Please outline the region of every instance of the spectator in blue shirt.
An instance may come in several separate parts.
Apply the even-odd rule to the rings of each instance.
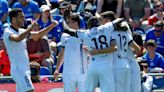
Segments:
[[[145,41],[146,42],[150,39],[154,39],[157,43],[157,47],[156,51],[162,55],[164,56],[164,36],[163,23],[162,21],[157,21],[159,22],[156,22],[153,28],[147,31]]]
[[[8,8],[9,10],[8,2],[5,0],[0,0],[0,20],[2,23],[6,22],[6,21],[8,14]]]
[[[162,55],[157,52],[156,51],[157,45],[155,41],[156,40],[150,39],[149,39],[146,44],[147,50],[147,54],[146,52],[143,56],[143,60],[144,59],[147,61],[149,72],[159,72],[163,71],[164,67],[164,60]]]
[[[52,17],[50,13],[50,7],[47,5],[42,5],[40,9],[41,11],[41,15],[38,21],[37,21],[40,26],[41,30],[42,29],[50,25],[52,20]],[[59,24],[59,25],[54,28],[49,32],[47,36],[49,37],[47,38],[58,43],[60,40],[61,33],[63,32],[62,25],[60,21]]]
[[[30,0],[18,0],[18,2],[16,2],[13,6],[13,8],[21,8],[23,11],[25,15],[25,18],[28,19],[28,18],[37,19],[40,17],[40,13],[39,4],[38,6],[37,2]]]
[[[0,37],[2,37],[3,31],[3,25],[6,21],[7,20],[9,5],[8,7],[8,2],[5,0],[0,0]]]
[[[7,0],[9,5],[9,8],[12,8],[14,3],[18,1],[16,0]]]
[[[54,19],[56,16],[60,16],[62,21],[63,19],[65,11],[69,9],[71,13],[72,12],[72,7],[71,7],[71,4],[68,2],[66,1],[61,2],[59,8],[56,8],[51,10],[51,13]],[[83,19],[83,17],[80,16],[80,19],[81,19],[80,28],[85,29],[86,28],[85,20]],[[60,21],[59,21],[60,22]],[[62,22],[63,22],[63,21]]]

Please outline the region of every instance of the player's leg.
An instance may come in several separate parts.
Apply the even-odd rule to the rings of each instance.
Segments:
[[[141,77],[139,64],[135,61],[131,61],[130,63],[131,73],[131,88],[130,86],[131,90],[130,88],[131,92],[141,92]]]
[[[130,67],[128,68],[126,68],[126,78],[124,82],[125,82],[124,87],[124,92],[131,92],[130,89],[131,77],[131,72]]]
[[[19,71],[14,71],[12,72],[13,80],[15,81],[17,85],[16,84],[17,88],[17,92],[29,92],[27,91],[33,92],[34,91],[34,87],[31,80],[30,71],[17,70]]]
[[[76,79],[73,78],[75,78],[74,75],[66,74],[64,74],[63,77],[64,88],[64,92],[76,92],[76,82],[77,84]]]
[[[114,79],[113,68],[109,65],[111,64],[105,63],[107,64],[100,64],[99,67],[96,68],[100,68],[99,69],[98,73],[99,71],[99,76],[100,88],[101,92],[115,92],[115,84]]]
[[[16,84],[16,92],[21,92],[21,88]]]
[[[85,75],[79,75],[77,86],[78,88],[78,92],[86,92],[84,91],[85,85]]]
[[[126,69],[124,68],[115,68],[114,72],[115,84],[115,88],[116,92],[124,92],[124,85],[126,84],[124,84],[126,81]]]
[[[96,65],[92,62],[88,65],[87,75],[86,73],[85,87],[85,92],[94,92],[96,87],[97,87],[98,83],[98,77],[97,72],[98,70]]]
[[[16,92],[21,92],[21,89],[17,83],[18,76],[16,76],[14,72],[11,71],[11,75],[13,79],[16,83]]]
[[[32,90],[26,91],[29,92],[34,92],[33,88]]]

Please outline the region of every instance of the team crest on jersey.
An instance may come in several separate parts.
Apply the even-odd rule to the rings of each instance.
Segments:
[[[31,12],[32,11],[31,8],[28,8],[28,12]]]
[[[149,65],[154,66],[154,63],[152,62],[149,63],[151,64]]]

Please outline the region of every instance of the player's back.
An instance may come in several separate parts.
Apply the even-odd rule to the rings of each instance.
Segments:
[[[81,69],[81,65],[83,61],[82,60],[82,54],[81,56],[82,52],[82,44],[81,40],[75,37],[73,37],[65,33],[63,33],[61,38],[61,42],[57,45],[59,45],[65,48],[64,53],[64,67],[63,74],[80,74],[82,70]]]
[[[125,65],[125,68],[128,64],[128,59],[129,61],[128,57],[129,59],[128,53],[129,45],[132,40],[133,40],[132,35],[128,32],[130,31],[127,31],[123,32],[125,31],[121,32],[113,31],[112,34],[112,38],[116,40],[117,47],[117,51],[113,53],[114,61],[116,67],[124,67]]]
[[[110,34],[112,30],[113,32],[113,26],[110,24],[106,25],[108,26],[104,25],[98,27],[94,27],[84,33],[82,33],[83,35],[82,37],[80,33],[78,33],[78,36],[83,39],[85,44],[87,45],[88,49],[89,50],[93,50],[93,48],[98,49],[102,49],[110,47],[110,42],[111,38],[110,40],[111,36],[110,38],[111,34]],[[109,54],[100,54],[92,56],[92,61],[97,62],[98,60],[98,62],[102,61],[100,62],[105,61],[113,61],[113,59],[111,55]],[[85,37],[84,35],[85,33]]]

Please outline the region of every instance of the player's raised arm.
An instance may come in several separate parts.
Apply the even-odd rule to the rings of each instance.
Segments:
[[[31,24],[25,31],[18,35],[12,34],[9,36],[9,39],[16,42],[22,41],[25,37],[26,38],[29,33],[34,29],[35,29],[36,26],[38,26],[36,22],[35,22]],[[15,24],[10,25],[13,27],[14,25]]]
[[[52,21],[51,25],[50,25],[47,27],[46,27],[43,29],[39,31],[36,31],[32,32],[34,31],[30,32],[30,38],[35,39],[33,40],[37,40],[41,38],[54,28],[54,27],[58,25],[58,22],[56,21]]]

